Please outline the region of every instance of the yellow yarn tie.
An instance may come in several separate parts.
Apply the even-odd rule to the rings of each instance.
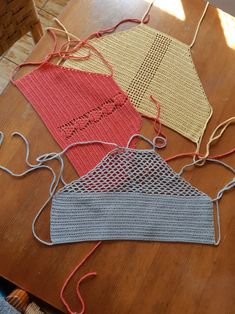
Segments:
[[[73,34],[69,32],[68,31],[66,27],[65,27],[63,23],[56,18],[52,19],[63,29],[59,29],[54,27],[48,27],[47,30],[51,30],[59,33],[65,34],[67,38],[67,41],[70,41],[72,37],[74,39],[75,39],[79,41],[81,41],[78,37]],[[62,64],[60,63],[64,60],[62,56],[57,62],[57,65]],[[67,46],[65,50],[67,51],[69,50],[69,46]]]
[[[201,17],[198,23],[193,39],[191,45],[190,43],[190,48],[192,48],[195,43],[200,27],[203,20],[206,14],[207,10],[209,6],[209,2],[207,2]]]

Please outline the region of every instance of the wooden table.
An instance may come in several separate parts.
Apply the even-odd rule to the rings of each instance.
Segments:
[[[130,313],[158,314],[163,313],[197,313],[230,314],[235,313],[235,212],[234,208],[235,196],[233,191],[226,193],[221,203],[221,217],[222,239],[219,247],[191,244],[148,243],[123,241],[103,243],[94,255],[81,269],[69,286],[67,295],[74,308],[79,311],[80,305],[75,296],[75,281],[88,271],[98,271],[98,276],[83,283],[81,290],[87,305],[87,313],[99,314]],[[32,237],[31,222],[38,209],[47,197],[50,177],[48,173],[42,171],[20,179],[15,179],[4,173],[0,172],[0,237],[1,241],[0,258],[0,275],[61,310],[65,310],[59,299],[59,292],[66,276],[92,247],[94,243],[71,244],[49,247],[43,246]],[[193,59],[206,93],[214,110],[214,114],[209,124],[202,144],[204,149],[209,136],[217,124],[235,114],[235,51],[228,47],[216,8],[210,7],[202,25],[197,42],[192,50]],[[19,171],[24,169],[24,159],[25,149],[19,140],[10,138],[11,131],[21,131],[31,142],[31,161],[40,153],[59,149],[35,111],[16,88],[10,84],[1,97],[0,110],[0,128],[5,134],[5,141],[1,149],[0,164]],[[148,4],[143,0],[96,0],[82,1],[72,0],[61,15],[60,19],[70,31],[82,38],[98,29],[110,26],[125,17],[141,17]],[[204,7],[203,0],[182,0],[186,20],[182,21],[155,6],[151,12],[150,25],[177,38],[186,43],[190,43],[199,17]],[[231,178],[231,173],[218,166],[209,164],[204,167],[195,169],[186,173],[185,178],[200,189],[214,197],[219,189]],[[163,157],[182,152],[194,150],[194,145],[171,130],[163,128],[168,137],[168,147],[160,153]],[[212,147],[211,153],[223,153],[234,146],[234,125],[225,132],[222,139]],[[51,47],[51,40],[46,34],[36,47],[29,59],[36,60],[44,57]],[[42,216],[37,226],[38,233],[44,238],[49,235],[49,207]],[[66,161],[66,181],[77,178],[71,165]],[[152,124],[145,120],[142,132],[151,138],[153,134]],[[171,162],[172,167],[177,170],[191,159],[187,158]],[[223,159],[231,165],[235,165],[235,155]],[[129,24],[120,28],[133,26]]]

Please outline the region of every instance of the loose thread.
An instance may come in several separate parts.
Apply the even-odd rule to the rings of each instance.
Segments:
[[[142,20],[134,18],[127,18],[122,20],[112,27],[106,29],[100,30],[97,32],[91,34],[88,38],[88,40],[92,39],[96,37],[97,38],[101,37],[105,34],[109,34],[112,33],[121,25],[129,22],[139,24],[143,21]],[[148,23],[149,19],[149,16],[144,19],[143,23]]]
[[[162,125],[160,120],[160,116],[161,108],[160,104],[151,94],[150,98],[156,105],[157,110],[157,114],[154,122],[154,129],[156,132],[157,136],[161,134]]]
[[[140,115],[146,118],[154,121],[154,123],[153,127],[156,133],[156,137],[160,136],[160,135],[164,137],[167,141],[167,139],[166,135],[162,132],[162,124],[160,118],[161,110],[161,106],[159,102],[151,95],[150,94],[150,98],[156,106],[157,110],[156,112],[156,116],[155,117],[151,117],[147,115],[143,114]]]
[[[197,151],[196,152],[192,152],[177,154],[173,156],[166,158],[165,161],[169,161],[177,158],[180,157],[188,156],[199,157],[200,163],[195,163],[199,166],[202,166],[208,157],[212,158],[217,159],[227,156],[235,152],[235,147],[234,147],[230,150],[222,154],[216,155],[210,155],[210,147],[211,145],[214,141],[219,139],[230,125],[235,122],[235,117],[232,117],[228,119],[219,124],[214,130],[211,135],[206,146],[206,152],[207,153],[203,154]],[[193,161],[196,161],[195,157]]]
[[[82,308],[80,312],[80,314],[83,314],[85,311],[85,303],[81,295],[80,290],[80,286],[81,282],[90,277],[95,276],[98,274],[95,272],[91,272],[89,273],[88,273],[81,277],[77,284],[76,288],[76,292],[80,302],[82,306]]]
[[[155,137],[152,142],[147,138],[144,136],[140,134],[133,134],[128,141],[126,148],[129,148],[131,143],[132,142],[134,138],[139,138],[145,141],[151,145],[153,150],[160,148],[164,148],[167,144],[167,143],[166,139],[160,136],[155,136]],[[157,143],[158,141],[159,143],[159,144]]]
[[[2,131],[0,131],[0,147],[2,144],[4,139],[4,135]]]
[[[148,7],[141,20],[142,23],[146,23],[146,19],[148,19],[149,21],[150,15],[151,14],[149,14],[152,7],[155,1],[156,0],[151,1],[151,2]]]
[[[209,1],[208,0],[204,9],[201,17],[198,23],[193,39],[190,45],[189,46],[191,49],[195,43],[196,39],[198,35],[201,24],[205,16],[209,5]]]
[[[228,170],[232,172],[234,176],[232,180],[227,183],[223,188],[218,191],[216,198],[212,199],[212,202],[214,202],[216,207],[217,225],[217,239],[214,244],[217,245],[220,243],[221,237],[220,215],[220,210],[219,201],[222,197],[224,193],[225,192],[234,188],[235,188],[235,168],[234,168],[231,166],[222,161],[216,159],[208,158],[208,157],[204,160],[208,162],[213,162],[223,166],[224,167]],[[193,162],[182,167],[180,171],[179,170],[178,175],[182,175],[185,170],[190,167],[195,165],[200,162],[200,159],[196,160],[193,161]]]
[[[202,162],[209,156],[210,147],[213,142],[219,139],[230,125],[231,124],[235,122],[235,116],[232,117],[224,121],[217,126],[212,133],[206,146],[206,151],[205,155],[201,158]]]
[[[200,157],[204,157],[204,154],[193,152],[189,152],[187,153],[182,153],[174,155],[170,157],[168,157],[164,159],[166,162],[176,159],[180,157],[194,157],[192,156]],[[209,155],[206,157],[214,159],[219,159],[230,155],[235,152],[235,146],[234,148],[222,154],[214,155]]]
[[[56,18],[54,18],[54,22],[55,20],[62,29],[55,28],[50,26],[50,27],[47,28],[47,30],[50,29],[52,30],[66,35],[68,42],[72,38],[76,39],[78,41],[83,41],[80,38],[73,34],[69,32],[62,22],[60,21]]]
[[[65,26],[56,18],[54,18],[54,20],[63,30],[67,37],[67,41],[70,41],[70,36]],[[58,63],[57,61],[57,65],[61,65],[60,64],[63,60],[63,58],[59,58]],[[68,48],[69,50],[69,47]]]
[[[64,297],[64,292],[68,284],[72,278],[79,269],[86,261],[96,250],[100,245],[101,245],[102,241],[100,241],[95,244],[95,245],[87,254],[82,260],[72,271],[68,276],[65,281],[62,287],[60,294],[60,298],[62,302],[67,310],[69,314],[78,314],[77,312],[73,312]],[[80,300],[82,307],[81,312],[80,310],[79,314],[83,314],[85,311],[85,303],[81,295],[79,288],[82,281],[91,276],[95,276],[98,274],[94,272],[92,272],[85,274],[78,282],[76,288],[76,292],[79,300]]]

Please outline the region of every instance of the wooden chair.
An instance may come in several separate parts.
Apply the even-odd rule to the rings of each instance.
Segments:
[[[43,35],[42,27],[37,14],[34,2],[33,0],[0,0],[0,55],[8,49],[19,39],[25,34],[30,31],[31,31],[34,42],[37,43]]]

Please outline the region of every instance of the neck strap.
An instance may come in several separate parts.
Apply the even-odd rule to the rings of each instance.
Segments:
[[[163,148],[167,145],[167,141],[166,138],[162,137],[163,136],[158,136],[158,135],[154,137],[153,141],[150,140],[144,136],[140,134],[133,134],[130,138],[127,144],[126,148],[129,148],[132,141],[136,138],[140,138],[152,146],[152,150],[154,150],[159,148]]]
[[[81,277],[77,283],[76,289],[76,293],[79,300],[81,304],[82,308],[80,312],[74,312],[71,308],[69,304],[65,299],[64,293],[67,286],[76,272],[77,272],[86,261],[95,251],[101,244],[102,242],[100,241],[95,244],[95,245],[82,260],[72,271],[67,277],[64,283],[60,292],[60,298],[62,302],[66,308],[69,314],[84,314],[85,312],[85,304],[80,292],[80,286],[81,282],[87,278],[92,276],[96,276],[98,274],[95,272],[90,272]]]
[[[234,168],[223,162],[219,160],[208,158],[207,157],[206,161],[216,163],[224,167],[230,171],[231,171],[234,177],[233,177],[231,181],[224,185],[224,187],[220,189],[217,193],[216,197],[212,200],[215,204],[216,208],[217,232],[217,239],[215,243],[215,245],[218,245],[220,242],[221,238],[221,234],[220,215],[220,210],[219,201],[222,197],[225,192],[234,188],[235,188],[235,168]],[[182,174],[187,168],[192,166],[195,165],[201,161],[199,160],[197,160],[192,163],[188,164],[183,167],[179,173],[179,175],[183,175]]]
[[[67,41],[63,44],[59,50],[56,50],[57,46],[57,38],[55,33],[53,29],[48,28],[47,30],[50,35],[52,36],[53,42],[53,48],[52,52],[48,54],[44,60],[40,61],[23,63],[17,66],[12,73],[11,77],[10,78],[11,81],[14,85],[14,77],[18,70],[23,67],[31,65],[38,65],[40,66],[48,62],[53,58],[56,57],[60,57],[59,64],[62,60],[67,59],[74,59],[79,61],[83,61],[89,59],[91,54],[91,51],[95,52],[101,60],[107,67],[109,70],[111,76],[113,76],[113,69],[112,67],[107,60],[106,60],[101,52],[88,42],[89,37],[86,39],[82,41],[80,39],[76,39]],[[75,56],[72,54],[78,51],[83,47],[88,47],[89,51],[88,55],[84,56]],[[64,33],[68,34],[67,33],[67,31],[64,27]]]
[[[94,38],[99,38],[106,34],[110,34],[116,31],[119,26],[126,23],[134,23],[139,24],[144,23],[148,23],[149,19],[149,16],[145,16],[147,17],[141,19],[133,18],[127,18],[122,20],[113,26],[109,28],[104,29],[100,29],[99,31],[92,33],[84,40],[83,41],[87,43],[90,40]],[[47,30],[51,30],[59,32],[64,34],[67,36],[67,40],[70,41],[72,37],[73,38],[76,39],[80,44],[82,41],[82,40],[73,34],[69,32],[68,31],[62,22],[55,18],[54,20],[56,21],[61,28],[61,29],[51,27],[47,28]],[[74,51],[72,52],[76,52],[77,47],[73,47]]]
[[[208,0],[204,9],[197,25],[195,33],[192,41],[189,47],[192,48],[195,43],[196,40],[198,35],[201,24],[205,16],[209,5],[209,1]],[[155,1],[156,0],[152,0],[154,1],[151,1],[148,7],[141,20],[141,23],[146,23],[146,20],[149,20],[150,16],[150,11]]]
[[[218,164],[218,165],[222,166],[231,172],[234,176],[235,179],[235,168],[234,168],[226,163],[220,160],[215,159],[211,158],[206,158],[205,162],[210,162]],[[181,168],[181,170],[177,174],[181,176],[185,171],[185,170],[191,167],[197,165],[195,164],[200,163],[200,160],[196,160],[191,163],[187,164]],[[223,192],[227,190],[228,190],[227,187],[224,191],[224,189],[227,185],[227,183],[217,194],[216,198],[212,200],[214,201],[221,198],[223,194]],[[234,186],[229,183],[229,185],[231,188]],[[219,195],[219,198],[218,197]]]
[[[72,38],[77,40],[81,42],[81,39],[77,37],[72,34],[70,34],[65,26],[56,18],[52,19],[62,28],[60,29],[59,29],[52,27],[47,28],[57,32],[66,34],[67,40],[68,41],[72,40],[70,39]],[[62,57],[58,60],[57,65],[59,65],[63,60],[63,58]],[[67,51],[69,48],[68,46],[68,48]]]
[[[150,16],[150,14],[149,14],[152,7],[155,1],[156,0],[152,0],[149,5],[141,20],[141,23],[147,23],[144,21],[149,20]]]
[[[193,39],[190,45],[189,46],[191,49],[195,43],[196,40],[198,35],[201,24],[206,14],[207,10],[209,6],[209,1],[207,2],[202,14],[197,26]]]

